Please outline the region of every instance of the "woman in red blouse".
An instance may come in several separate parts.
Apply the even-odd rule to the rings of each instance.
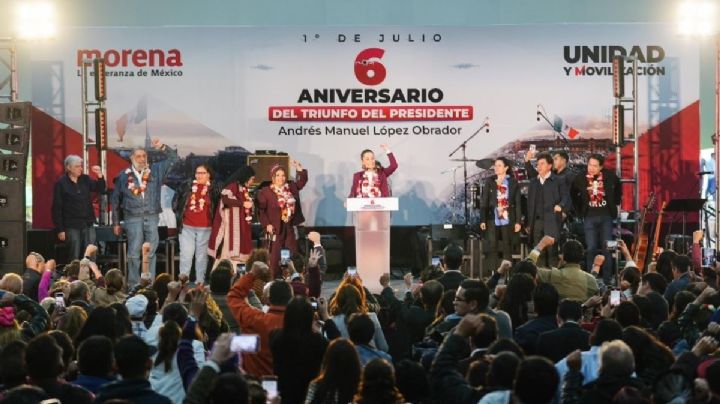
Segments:
[[[255,172],[250,166],[243,166],[231,178],[229,184],[223,189],[213,224],[213,229],[208,248],[208,254],[219,259],[229,259],[236,263],[246,261],[253,247],[251,227],[253,216],[253,203],[250,193],[250,189],[253,185],[255,178]],[[218,250],[222,243],[222,250]]]
[[[270,267],[275,278],[281,277],[282,273],[279,265],[281,248],[288,248],[293,256],[297,251],[297,245],[294,227],[304,222],[304,217],[302,213],[299,195],[299,191],[306,185],[308,178],[308,173],[298,161],[292,161],[292,165],[296,168],[297,181],[287,181],[287,174],[283,168],[278,165],[273,166],[271,173],[272,184],[259,190],[258,195],[258,215],[261,224],[271,240],[269,247],[271,255]]]
[[[386,144],[380,146],[387,155],[389,160],[389,166],[385,169],[375,160],[375,156],[372,150],[366,149],[361,153],[362,171],[354,173],[351,187],[348,198],[362,198],[387,197],[391,196],[391,190],[388,181],[388,177],[399,167],[393,153],[389,149]]]

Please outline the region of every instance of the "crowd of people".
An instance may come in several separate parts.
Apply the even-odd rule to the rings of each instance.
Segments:
[[[562,265],[550,268],[536,265],[542,252],[556,242],[545,235],[526,259],[514,264],[504,260],[486,280],[466,278],[461,269],[464,251],[453,243],[444,250],[441,265],[426,268],[417,281],[408,273],[400,289],[391,288],[389,275],[381,277],[382,293],[373,294],[363,286],[362,275],[346,275],[329,297],[319,293],[321,250],[313,250],[306,261],[290,261],[281,278],[274,278],[270,266],[272,258],[267,249],[252,249],[247,273],[239,273],[231,260],[221,260],[209,274],[209,286],[193,286],[183,274],[176,282],[167,274],[140,277],[140,283],[131,286],[117,268],[103,273],[91,259],[98,253],[94,245],[87,246],[82,260],[75,260],[60,269],[37,253],[28,254],[24,275],[6,274],[0,281],[0,378],[2,403],[39,402],[50,397],[61,402],[210,403],[575,403],[598,402],[635,403],[720,402],[720,319],[717,268],[701,267],[701,232],[696,232],[691,256],[664,251],[645,274],[639,272],[624,245],[620,246],[628,257],[617,290],[605,290],[592,275],[582,270],[583,245],[570,239],[560,247]],[[142,274],[148,273],[149,242],[142,245]],[[249,337],[254,343],[244,347],[239,341]]]
[[[24,275],[6,274],[0,281],[0,402],[19,403],[56,399],[61,402],[210,403],[574,403],[597,402],[638,403],[720,403],[720,304],[718,268],[701,266],[702,232],[695,232],[689,256],[666,250],[647,268],[638,268],[626,244],[618,242],[626,264],[613,283],[612,269],[603,246],[620,197],[616,176],[604,168],[602,156],[591,155],[585,176],[566,170],[566,153],[527,155],[536,160],[525,212],[507,161],[499,157],[482,196],[482,229],[491,240],[497,268],[485,279],[469,279],[461,270],[464,253],[460,245],[447,245],[439,265],[429,266],[416,278],[407,273],[399,290],[391,288],[388,274],[380,277],[381,293],[373,293],[363,285],[362,273],[346,273],[332,293],[321,292],[326,263],[318,232],[307,235],[313,245],[307,257],[298,256],[295,226],[303,221],[299,194],[308,181],[308,171],[295,161],[296,181],[289,181],[286,169],[275,165],[270,172],[272,182],[251,195],[255,173],[246,166],[220,186],[207,165],[197,165],[194,178],[179,192],[175,210],[180,220],[181,267],[177,282],[168,273],[155,274],[159,188],[177,153],[156,139],[152,145],[166,154],[166,160],[149,165],[145,149],[134,150],[130,166],[115,179],[112,203],[117,235],[124,229],[129,241],[128,273],[98,268],[92,228],[94,213],[87,197],[106,186],[100,170],[93,168],[96,180],[82,173],[82,160],[73,155],[66,159],[66,176],[56,185],[53,212],[59,236],[71,246],[74,260],[61,268],[35,252],[28,255]],[[383,145],[391,164],[383,169],[369,149],[361,153],[362,170],[354,175],[349,197],[381,197],[391,195],[388,177],[398,168],[394,155]],[[591,238],[585,245],[573,239],[560,241],[563,224],[570,216],[581,217]],[[535,246],[527,258],[513,263],[509,260],[523,227]],[[264,227],[266,248],[254,248],[248,226],[256,217]],[[189,280],[191,266],[195,265],[195,283]]]

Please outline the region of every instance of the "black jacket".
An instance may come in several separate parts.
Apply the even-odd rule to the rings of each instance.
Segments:
[[[273,358],[273,369],[278,378],[278,389],[283,404],[292,403],[304,403],[309,383],[316,377],[320,371],[323,357],[328,344],[322,335],[312,332],[303,336],[299,341],[291,338],[281,329],[271,331],[269,339]]]
[[[582,329],[579,324],[567,322],[556,330],[546,332],[541,334],[537,341],[536,353],[540,355],[548,358],[555,363],[566,357],[570,353],[576,350],[585,351],[589,350],[589,341],[590,333]]]
[[[535,354],[538,339],[540,335],[546,332],[558,329],[555,315],[549,315],[547,316],[537,317],[516,328],[514,332],[514,336],[515,340],[521,347],[527,355],[531,355]]]
[[[460,361],[466,358],[471,354],[468,339],[457,335],[451,334],[445,340],[438,352],[432,366],[430,378],[432,386],[433,395],[438,398],[440,402],[448,404],[457,403],[476,403],[484,396],[486,392],[481,390],[477,390],[470,386],[464,376],[460,373],[458,365]]]
[[[441,277],[437,279],[444,287],[445,291],[453,290],[457,290],[462,282],[466,277],[462,273],[458,271],[453,270],[444,273]]]
[[[597,380],[582,386],[583,376],[581,372],[574,371],[570,370],[565,376],[565,381],[560,381],[562,388],[562,401],[567,404],[584,403],[608,403],[612,402],[615,395],[619,390],[626,386],[634,387],[643,393],[645,386],[640,380],[630,376],[610,375],[606,375],[600,374]]]
[[[538,177],[533,178],[529,183],[527,208],[528,212],[527,223],[532,229],[536,220],[542,220],[544,223],[544,234],[553,237],[557,239],[560,234],[562,223],[562,212],[569,212],[571,204],[567,189],[563,180],[559,179],[555,174],[551,174],[542,186]],[[540,192],[543,192],[543,205],[541,211],[536,211],[535,204]],[[559,205],[562,209],[561,213],[554,212],[555,205]]]
[[[184,211],[188,203],[188,198],[191,196],[192,180],[187,180],[179,185],[175,190],[175,195],[173,196],[172,207],[177,219],[177,228],[181,230]],[[210,208],[211,216],[211,225],[212,223],[212,217],[214,217],[217,205],[223,188],[219,182],[220,181],[211,181],[210,192],[210,198],[211,204]]]
[[[622,187],[619,179],[613,171],[603,168],[601,172],[603,176],[603,185],[605,193],[605,198],[610,215],[614,219],[618,216],[617,206],[621,204],[622,196]],[[578,174],[574,179],[572,185],[571,192],[577,202],[576,203],[575,209],[580,217],[585,217],[587,213],[589,202],[589,195],[587,191],[588,181],[586,174]]]
[[[53,195],[52,209],[51,212],[56,231],[63,232],[67,229],[83,229],[89,226],[92,226],[95,221],[95,215],[92,203],[93,193],[103,193],[106,189],[106,183],[104,177],[96,180],[84,174],[78,177],[77,182],[73,182],[66,173],[55,183]]]
[[[490,226],[494,226],[495,218],[494,212],[497,207],[497,195],[496,180],[497,176],[494,175],[486,179],[481,197],[479,215],[481,223],[485,223]],[[514,177],[510,176],[508,180],[508,186],[509,190],[508,199],[509,225],[513,225],[521,222],[522,215],[521,208],[521,197],[520,188],[518,182]]]
[[[111,383],[101,387],[95,400],[95,403],[100,404],[111,399],[123,399],[128,400],[136,404],[170,404],[173,402],[168,398],[155,392],[152,388],[148,380],[140,380],[135,379],[131,380],[123,380]],[[182,389],[182,386],[177,387]]]

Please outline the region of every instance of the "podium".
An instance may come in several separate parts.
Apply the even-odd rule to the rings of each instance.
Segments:
[[[398,198],[348,198],[346,204],[348,212],[354,212],[356,259],[356,266],[364,286],[374,293],[378,293],[382,290],[379,280],[382,274],[390,274],[390,211],[398,211]]]

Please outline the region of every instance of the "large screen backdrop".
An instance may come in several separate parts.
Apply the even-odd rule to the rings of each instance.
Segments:
[[[464,156],[474,161],[504,154],[519,162],[530,143],[541,149],[568,147],[576,165],[591,151],[608,152],[611,142],[612,54],[634,55],[639,61],[639,123],[642,133],[651,132],[669,122],[664,147],[686,148],[685,152],[668,152],[678,180],[698,164],[698,48],[675,35],[671,26],[610,24],[468,27],[258,28],[251,27],[103,28],[70,29],[57,40],[32,49],[32,102],[64,131],[42,132],[43,124],[35,128],[35,187],[46,187],[60,174],[58,161],[78,143],[56,138],[60,132],[67,137],[81,129],[80,60],[100,56],[106,59],[110,144],[121,156],[154,136],[177,148],[188,166],[204,159],[224,164],[219,170],[225,173],[245,162],[246,155],[260,149],[285,152],[308,168],[310,181],[301,195],[308,225],[341,226],[351,223],[342,204],[349,191],[352,172],[360,169],[360,151],[374,149],[380,163],[388,163],[378,145],[387,144],[399,161],[399,169],[391,176],[393,196],[399,197],[401,210],[392,217],[394,225],[418,225],[462,220],[462,162],[449,160],[448,154],[479,130],[467,144]],[[48,218],[49,194],[34,192],[34,227],[43,227]],[[468,162],[469,181],[476,182],[487,172]],[[110,178],[123,168],[117,159],[111,159]],[[52,135],[53,148],[44,147],[36,140]],[[174,173],[177,181],[185,174],[181,169]],[[462,159],[462,151],[452,157]]]

